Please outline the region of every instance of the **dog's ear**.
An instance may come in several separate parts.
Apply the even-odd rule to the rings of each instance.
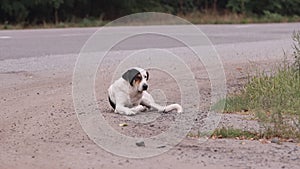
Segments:
[[[149,73],[150,72],[146,71],[147,76],[146,80],[150,79],[149,78]]]
[[[133,82],[135,78],[135,76],[139,74],[140,72],[138,70],[134,69],[129,69],[131,70],[126,71],[122,76],[123,79],[129,82],[131,86],[133,86]]]

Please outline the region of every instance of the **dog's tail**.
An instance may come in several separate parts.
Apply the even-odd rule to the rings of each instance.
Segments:
[[[179,113],[182,113],[183,111],[182,107],[178,104],[173,104],[165,106],[162,106],[154,102],[153,102],[149,105],[155,109],[156,109],[160,112],[169,112],[173,110],[175,110]]]
[[[178,104],[172,104],[170,105],[169,105],[164,108],[164,112],[169,112],[173,110],[176,110],[178,114],[179,113],[182,113],[183,111],[182,107]]]

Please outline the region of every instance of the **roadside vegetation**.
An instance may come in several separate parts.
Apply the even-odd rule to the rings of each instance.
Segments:
[[[244,140],[257,140],[261,138],[262,138],[262,134],[261,136],[260,133],[258,133],[250,131],[246,131],[239,129],[229,128],[224,127],[216,129],[213,133],[201,133],[200,131],[197,133],[195,133],[191,132],[187,134],[187,137],[196,138],[203,137],[207,137],[209,136],[214,139],[221,138],[232,138]]]
[[[140,12],[163,12],[168,13],[182,17],[196,24],[203,23],[215,24],[222,23],[230,24],[233,23],[282,22],[289,22],[300,21],[300,0],[290,0],[286,1],[278,0],[226,0],[142,0],[103,0],[99,1],[87,0],[49,0],[45,1],[41,0],[0,0],[0,28],[4,29],[23,28],[31,28],[72,27],[101,26],[110,21],[129,14]]]
[[[224,128],[216,129],[214,132],[212,136],[214,138],[232,138],[244,140],[257,140],[263,137],[258,133],[248,131],[244,131],[240,129],[228,128],[222,127]]]
[[[225,113],[244,112],[254,114],[256,118],[260,123],[264,130],[263,131],[262,136],[268,138],[275,137],[296,139],[300,141],[300,32],[294,32],[292,37],[294,41],[293,61],[290,61],[286,59],[281,63],[271,72],[257,71],[256,75],[248,78],[250,79],[239,94],[229,96],[226,100],[220,101],[219,103],[225,102],[225,109],[223,110]],[[216,104],[214,109],[218,109],[218,104]]]

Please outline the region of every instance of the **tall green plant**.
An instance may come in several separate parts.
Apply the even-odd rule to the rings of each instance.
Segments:
[[[300,77],[300,31],[296,32],[296,30],[293,34],[292,39],[293,37],[294,44],[293,46],[294,50],[293,55],[295,60],[293,64],[295,70],[298,71]]]
[[[296,138],[300,140],[300,32],[296,32],[293,34],[294,46],[294,51],[293,55],[295,60],[291,63],[285,60],[275,69],[271,72],[265,73],[261,71],[258,71],[255,76],[250,78],[248,83],[244,86],[244,90],[238,95],[233,95],[226,99],[225,112],[233,112],[245,110],[249,110],[249,112],[254,113],[264,129],[264,133],[266,137],[275,137],[273,136],[288,138]]]

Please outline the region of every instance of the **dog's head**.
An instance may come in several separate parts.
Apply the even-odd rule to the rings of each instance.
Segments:
[[[149,73],[145,70],[144,69],[135,67],[136,68],[132,68],[126,71],[122,76],[123,79],[129,82],[132,87],[139,92],[141,92],[148,89],[148,85],[147,82],[149,78]]]

